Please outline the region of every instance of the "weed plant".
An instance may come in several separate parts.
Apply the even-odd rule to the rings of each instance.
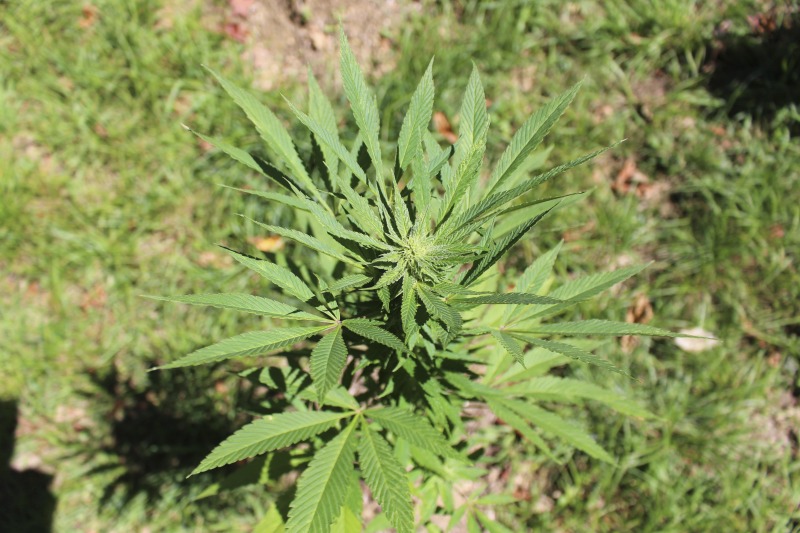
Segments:
[[[529,171],[529,157],[578,93],[579,84],[551,100],[524,123],[485,180],[481,174],[489,125],[485,94],[476,68],[472,71],[461,106],[458,141],[443,148],[430,131],[434,92],[431,61],[409,103],[390,166],[379,138],[379,109],[342,31],[341,38],[341,75],[359,134],[351,141],[339,137],[333,107],[310,74],[308,112],[288,103],[295,116],[312,134],[312,151],[303,158],[278,118],[252,95],[214,72],[215,77],[256,127],[273,159],[271,163],[225,142],[197,133],[200,138],[277,184],[281,191],[242,191],[294,209],[297,229],[250,221],[302,248],[296,257],[257,258],[225,248],[232,258],[269,281],[280,298],[249,294],[198,294],[160,299],[243,311],[280,321],[280,326],[227,338],[161,367],[167,370],[283,351],[283,359],[253,360],[244,373],[281,396],[264,404],[267,414],[242,428],[212,451],[195,470],[195,474],[288,448],[294,451],[280,456],[302,469],[285,526],[290,531],[326,531],[362,520],[361,477],[384,512],[383,520],[400,532],[415,531],[415,520],[425,523],[435,513],[502,531],[479,507],[506,502],[505,496],[473,494],[467,503],[453,503],[453,482],[474,477],[483,456],[466,424],[491,414],[553,458],[547,439],[560,439],[600,461],[615,461],[585,430],[558,416],[543,403],[593,399],[630,416],[648,417],[648,413],[620,395],[587,382],[546,375],[550,368],[574,361],[621,372],[612,362],[592,354],[586,337],[632,335],[675,336],[668,331],[646,325],[600,320],[565,321],[556,319],[565,310],[640,272],[645,266],[634,266],[555,284],[550,276],[561,245],[539,256],[512,285],[501,274],[497,262],[551,212],[583,198],[581,192],[543,199],[532,194],[537,186],[599,155],[605,147],[541,173]],[[416,519],[412,496],[429,493]],[[466,409],[477,405],[489,407],[487,412]]]

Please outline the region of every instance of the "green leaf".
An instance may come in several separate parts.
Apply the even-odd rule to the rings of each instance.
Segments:
[[[337,134],[335,135],[329,131],[315,120],[300,110],[286,99],[287,104],[298,119],[304,125],[313,133],[320,145],[329,147],[345,165],[361,182],[366,184],[367,180],[366,174],[357,161],[354,155],[349,152],[341,143]]]
[[[334,438],[315,454],[308,467],[298,479],[296,495],[290,506],[289,516],[286,526],[288,533],[329,533],[330,527],[339,514],[349,492],[355,452],[354,422]]]
[[[481,294],[474,296],[453,299],[451,303],[466,305],[499,304],[507,305],[514,304],[530,305],[531,304],[555,304],[563,302],[550,296],[539,296],[534,294],[514,292],[510,293],[503,293]]]
[[[619,144],[619,143],[600,149],[571,161],[553,168],[546,172],[539,174],[508,190],[494,193],[475,204],[457,218],[450,227],[457,229],[471,223],[477,219],[489,217],[495,210],[552,178],[568,170],[584,163]]]
[[[454,334],[461,330],[463,320],[459,313],[436,295],[428,291],[425,287],[418,285],[417,290],[426,308],[431,315],[445,324],[450,332]]]
[[[594,335],[618,336],[627,335],[659,336],[668,337],[683,337],[687,335],[674,333],[670,331],[655,327],[642,324],[620,322],[594,319],[581,321],[544,324],[529,328],[524,332],[539,334],[549,334],[583,336]]]
[[[407,342],[420,329],[416,321],[417,305],[415,294],[416,288],[416,282],[412,276],[406,275],[403,280],[402,288],[401,317],[402,325],[406,336]]]
[[[593,438],[583,430],[553,413],[532,404],[516,400],[504,399],[497,401],[534,425],[543,431],[561,439],[567,443],[595,458],[611,464],[615,464],[614,460],[603,448],[599,446]]]
[[[405,470],[393,455],[389,445],[379,434],[364,423],[358,450],[359,456],[359,461],[364,478],[371,490],[374,497],[398,533],[410,533],[414,531],[414,515],[408,481]]]
[[[486,108],[486,98],[477,67],[474,63],[462,103],[460,113],[459,138],[456,150],[456,163],[460,163],[473,148],[477,144],[484,144],[489,124]]]
[[[524,367],[525,365],[524,360],[524,356],[522,348],[516,340],[515,338],[501,331],[496,330],[492,330],[491,333],[500,343],[507,352],[512,355],[515,361]]]
[[[456,208],[459,202],[474,186],[478,179],[486,146],[485,139],[474,144],[471,149],[467,152],[458,167],[453,177],[453,186],[448,188],[445,195],[444,206],[441,212],[440,223],[446,220],[452,220],[451,211]],[[445,230],[442,230],[445,234],[449,233]],[[448,228],[448,224],[443,227]]]
[[[168,297],[154,296],[144,296],[150,299],[196,305],[203,305],[226,309],[230,309],[289,320],[305,320],[323,322],[330,322],[330,319],[301,311],[289,305],[270,299],[247,294],[231,293],[222,293],[218,294],[203,294]]]
[[[305,302],[313,298],[314,294],[304,281],[286,268],[265,260],[261,260],[249,257],[226,248],[223,248],[236,260],[248,268],[258,273],[262,276],[288,293]]]
[[[429,64],[411,99],[408,111],[403,121],[398,140],[398,158],[400,167],[404,170],[421,149],[423,132],[427,130],[431,119],[434,94],[434,86],[432,74],[433,58]]]
[[[382,250],[389,250],[390,248],[387,244],[363,233],[347,229],[331,214],[309,199],[306,206],[331,236],[353,241],[365,246]]]
[[[314,120],[333,137],[338,140],[337,120],[331,103],[321,90],[310,66],[308,72],[309,94],[309,116]],[[334,149],[329,145],[324,143],[315,135],[317,142],[320,146],[329,176],[329,180],[335,191],[338,181],[338,166],[339,158]]]
[[[232,337],[195,351],[171,363],[157,368],[164,369],[192,366],[217,362],[232,358],[257,355],[291,345],[331,327],[328,325],[311,327],[291,327],[260,331],[249,332]]]
[[[461,455],[449,445],[440,432],[434,429],[425,418],[398,407],[384,407],[366,411],[365,415],[376,421],[382,426],[397,436],[405,439],[413,445],[441,456],[462,459]]]
[[[248,118],[255,126],[262,138],[275,153],[280,156],[293,176],[310,192],[321,201],[319,192],[309,176],[298,155],[290,136],[280,121],[267,107],[262,104],[249,92],[236,86],[213,70],[209,68],[210,73],[219,81],[223,88],[246,114]]]
[[[610,272],[592,274],[567,283],[550,292],[549,296],[565,300],[556,305],[552,305],[544,308],[534,308],[527,311],[519,321],[523,321],[554,314],[562,310],[592,297],[613,286],[626,280],[644,270],[650,264],[644,264],[620,269]]]
[[[350,104],[355,120],[363,139],[365,145],[375,167],[377,180],[381,182],[383,175],[383,166],[379,138],[379,113],[375,97],[367,85],[347,40],[344,30],[340,28],[340,62],[342,78],[345,93]]]
[[[352,413],[339,413],[319,411],[299,411],[268,416],[250,423],[237,431],[216,447],[190,475],[193,475],[296,444],[333,427],[341,420],[352,415]]]
[[[500,189],[506,180],[525,160],[528,156],[540,143],[570,104],[574,98],[581,84],[580,83],[553,99],[531,116],[515,134],[510,144],[500,158],[489,180],[488,194]]]
[[[255,525],[252,533],[284,533],[285,531],[283,520],[276,506],[272,505],[262,519]]]
[[[527,439],[535,446],[541,450],[545,455],[551,459],[556,460],[551,449],[541,436],[520,416],[499,401],[495,401],[489,400],[487,404],[494,414],[501,420],[507,424],[521,435]]]
[[[538,257],[524,272],[516,283],[516,290],[521,292],[536,293],[544,286],[550,276],[557,256],[563,244],[563,240],[552,249]],[[522,308],[516,307],[509,307],[503,316],[502,323],[507,324],[510,320]]]
[[[223,152],[236,161],[243,164],[261,174],[268,177],[260,165],[256,161],[251,154],[244,150],[234,146],[220,139],[216,139],[197,132],[186,126],[183,127],[195,135]]]
[[[592,383],[575,379],[550,376],[544,376],[526,380],[518,384],[504,388],[504,392],[515,395],[522,395],[534,398],[555,400],[574,399],[587,399],[600,402],[626,415],[644,418],[653,418],[652,414],[621,394],[600,387]]]
[[[468,286],[473,283],[492,266],[515,244],[531,229],[553,209],[551,208],[537,216],[531,220],[519,226],[496,243],[492,247],[485,257],[473,265],[461,282],[463,286]]]
[[[513,533],[513,531],[494,519],[490,519],[486,514],[475,508],[474,512],[475,516],[483,527],[488,533]]]
[[[358,472],[354,470],[350,476],[349,489],[340,514],[331,526],[330,533],[361,533],[363,529],[362,521],[363,511],[363,501],[361,484],[359,478]]]
[[[297,197],[289,196],[284,194],[267,191],[260,191],[256,190],[233,187],[223,184],[220,186],[247,194],[257,196],[280,203],[301,211],[307,211],[306,203]]]
[[[592,364],[623,375],[628,375],[606,360],[590,353],[573,345],[564,343],[527,336],[519,335],[515,336],[529,343],[555,353],[561,354],[584,363]]]
[[[341,261],[360,268],[364,268],[360,263],[344,255],[332,247],[305,233],[295,230],[266,224],[244,217],[247,219],[270,232],[296,241],[312,249]]]
[[[332,283],[326,290],[329,292],[338,292],[353,288],[357,288],[362,286],[369,282],[372,278],[362,274],[352,274],[345,277]]]
[[[555,459],[550,448],[539,434],[532,428],[530,424],[512,410],[505,406],[501,400],[496,400],[488,399],[487,404],[493,413],[506,424],[515,430],[534,445],[538,448],[550,458]]]
[[[341,326],[337,326],[333,331],[322,337],[313,350],[310,359],[310,366],[311,376],[318,394],[320,404],[330,389],[337,385],[347,359],[347,349],[342,337]]]
[[[345,320],[342,323],[347,329],[363,337],[401,352],[409,352],[403,342],[392,333],[380,327],[371,321],[367,319],[354,318]]]

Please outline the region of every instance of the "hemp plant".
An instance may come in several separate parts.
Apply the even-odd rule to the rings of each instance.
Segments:
[[[549,214],[581,195],[542,199],[532,194],[537,186],[599,155],[606,147],[541,173],[530,174],[524,164],[573,99],[579,87],[570,88],[533,114],[519,129],[491,172],[482,171],[489,124],[484,92],[477,70],[473,68],[460,109],[459,137],[454,146],[441,146],[429,129],[434,95],[432,60],[412,96],[393,151],[379,140],[379,108],[341,31],[341,77],[359,134],[349,140],[340,136],[332,106],[310,73],[307,112],[286,101],[297,119],[310,131],[312,149],[306,158],[276,116],[253,95],[212,72],[257,129],[274,161],[269,162],[223,141],[196,134],[226,154],[276,184],[269,192],[243,191],[293,209],[295,229],[255,222],[269,233],[294,243],[299,263],[279,254],[275,262],[226,249],[233,259],[264,277],[273,287],[267,294],[199,294],[160,299],[236,310],[265,317],[266,329],[244,333],[198,350],[160,368],[169,369],[244,358],[249,375],[279,394],[262,402],[267,414],[242,427],[205,457],[194,474],[289,448],[293,451],[293,467],[301,470],[285,526],[289,532],[361,530],[362,479],[381,508],[386,525],[402,533],[413,531],[435,511],[501,531],[480,510],[480,504],[503,500],[478,495],[469,506],[452,504],[452,484],[462,475],[469,477],[480,457],[464,424],[491,411],[508,431],[551,455],[548,440],[557,438],[601,461],[614,461],[588,434],[541,403],[593,399],[631,416],[647,416],[647,412],[614,392],[578,380],[544,375],[551,369],[574,361],[619,371],[612,363],[590,352],[584,339],[570,342],[569,337],[637,335],[675,336],[666,330],[643,325],[600,320],[566,321],[556,319],[564,310],[640,272],[640,266],[570,280],[552,289],[552,269],[561,245],[539,256],[516,280],[510,293],[497,263]],[[484,405],[483,414],[470,414],[466,406]],[[423,501],[415,517],[413,494]],[[269,516],[282,521],[274,507]]]

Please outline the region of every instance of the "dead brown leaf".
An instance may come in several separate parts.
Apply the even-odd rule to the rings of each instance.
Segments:
[[[250,243],[254,245],[259,250],[263,252],[273,253],[281,250],[284,248],[285,244],[281,237],[276,235],[271,236],[255,237],[248,239]]]
[[[650,181],[647,175],[640,171],[633,157],[629,157],[625,161],[615,180],[610,188],[619,194],[625,194],[632,191],[641,197]]]
[[[94,6],[90,4],[85,4],[82,8],[80,21],[79,19],[78,24],[80,28],[87,29],[94,25],[99,15],[99,10]]]
[[[639,293],[634,298],[634,300],[627,310],[625,319],[627,323],[646,324],[650,322],[654,315],[653,309],[649,298],[643,293]],[[638,338],[633,336],[623,336],[620,340],[622,350],[626,353],[630,353],[638,344]]]
[[[433,115],[433,121],[436,131],[445,138],[448,142],[452,144],[456,143],[458,137],[453,130],[450,122],[446,115],[440,111],[436,111]]]

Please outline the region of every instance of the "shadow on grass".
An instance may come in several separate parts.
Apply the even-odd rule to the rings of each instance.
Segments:
[[[789,106],[800,104],[800,10],[779,17],[774,14],[761,14],[750,17],[751,33],[744,35],[722,35],[710,47],[709,59],[704,68],[710,74],[708,85],[711,92],[717,96],[726,100],[728,113],[732,116],[743,111],[758,119],[771,121],[778,111]],[[800,123],[793,126],[795,134],[800,130]]]
[[[14,447],[14,437],[17,424],[17,401],[0,400],[0,532],[35,533],[51,531],[53,515],[56,507],[56,499],[49,489],[54,476],[33,469],[18,471],[11,468],[10,463]]]
[[[212,449],[237,429],[242,423],[233,414],[233,401],[226,397],[227,385],[212,369],[206,368],[148,372],[146,383],[138,384],[114,368],[106,371],[90,373],[94,388],[84,395],[111,407],[104,415],[110,426],[110,432],[89,451],[92,457],[88,457],[87,450],[81,450],[79,454],[91,461],[96,453],[108,459],[96,463],[88,475],[98,475],[111,472],[98,505],[104,506],[114,498],[116,506],[123,507],[137,496],[144,495],[149,503],[157,501],[166,486],[177,484],[186,487],[195,484],[206,485],[208,480],[201,477],[185,478]]]

